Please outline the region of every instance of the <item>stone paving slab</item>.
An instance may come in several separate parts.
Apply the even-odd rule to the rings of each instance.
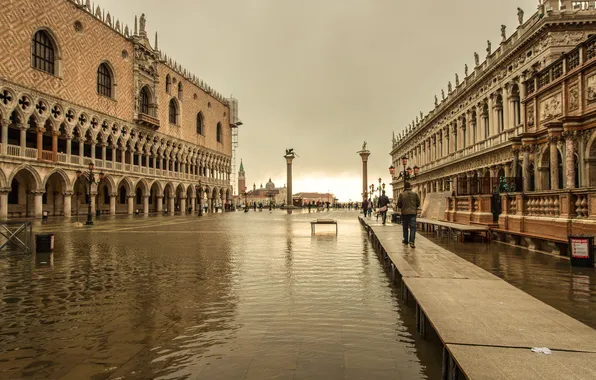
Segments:
[[[455,345],[447,345],[448,349],[456,359],[459,367],[470,379],[479,380],[496,380],[506,379],[510,380],[557,379],[591,380],[596,378],[596,353],[585,353],[558,351],[553,351],[552,355],[537,354],[528,349]]]
[[[596,353],[596,330],[576,320],[503,281],[459,279],[404,278],[404,282],[432,324],[444,343],[513,347],[547,347],[551,349],[592,352]]]

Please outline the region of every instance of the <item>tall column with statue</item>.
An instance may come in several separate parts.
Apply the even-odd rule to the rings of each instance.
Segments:
[[[286,159],[287,167],[287,190],[286,209],[289,215],[292,213],[293,205],[292,180],[292,161],[297,155],[295,154],[293,149],[286,149],[286,153],[284,157]]]
[[[357,152],[361,157],[362,159],[362,195],[363,201],[367,199],[368,198],[367,194],[368,186],[367,171],[367,167],[368,157],[370,156],[370,152],[367,148],[367,143],[368,142],[364,141],[361,151]]]

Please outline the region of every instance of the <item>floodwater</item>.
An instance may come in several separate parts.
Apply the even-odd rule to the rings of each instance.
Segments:
[[[5,379],[289,379],[435,379],[439,377],[440,351],[429,342],[417,339],[412,309],[399,303],[397,289],[392,285],[358,221],[356,212],[337,211],[324,214],[339,221],[339,236],[332,226],[317,226],[317,235],[311,236],[309,221],[322,216],[299,213],[289,216],[280,210],[203,216],[101,218],[93,227],[80,227],[58,220],[34,226],[35,231],[56,232],[56,247],[53,255],[44,254],[28,255],[0,252],[0,378]]]
[[[596,327],[596,268],[585,268],[571,267],[569,259],[533,251],[496,242],[489,244],[477,242],[469,242],[461,243],[445,237],[436,239],[432,234],[424,233],[425,236],[435,243],[499,277],[523,291],[595,329]]]

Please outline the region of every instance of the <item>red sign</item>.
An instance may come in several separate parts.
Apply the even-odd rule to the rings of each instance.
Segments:
[[[571,239],[572,253],[572,258],[581,259],[588,259],[589,257],[589,239]]]

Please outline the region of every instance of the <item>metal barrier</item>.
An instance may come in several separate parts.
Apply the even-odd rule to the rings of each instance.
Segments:
[[[31,253],[31,242],[33,234],[32,231],[32,221],[5,221],[0,223],[0,234],[6,239],[0,246],[0,251],[10,244],[17,247],[19,251],[23,251],[25,253]],[[24,235],[24,237],[21,241],[20,235]]]

